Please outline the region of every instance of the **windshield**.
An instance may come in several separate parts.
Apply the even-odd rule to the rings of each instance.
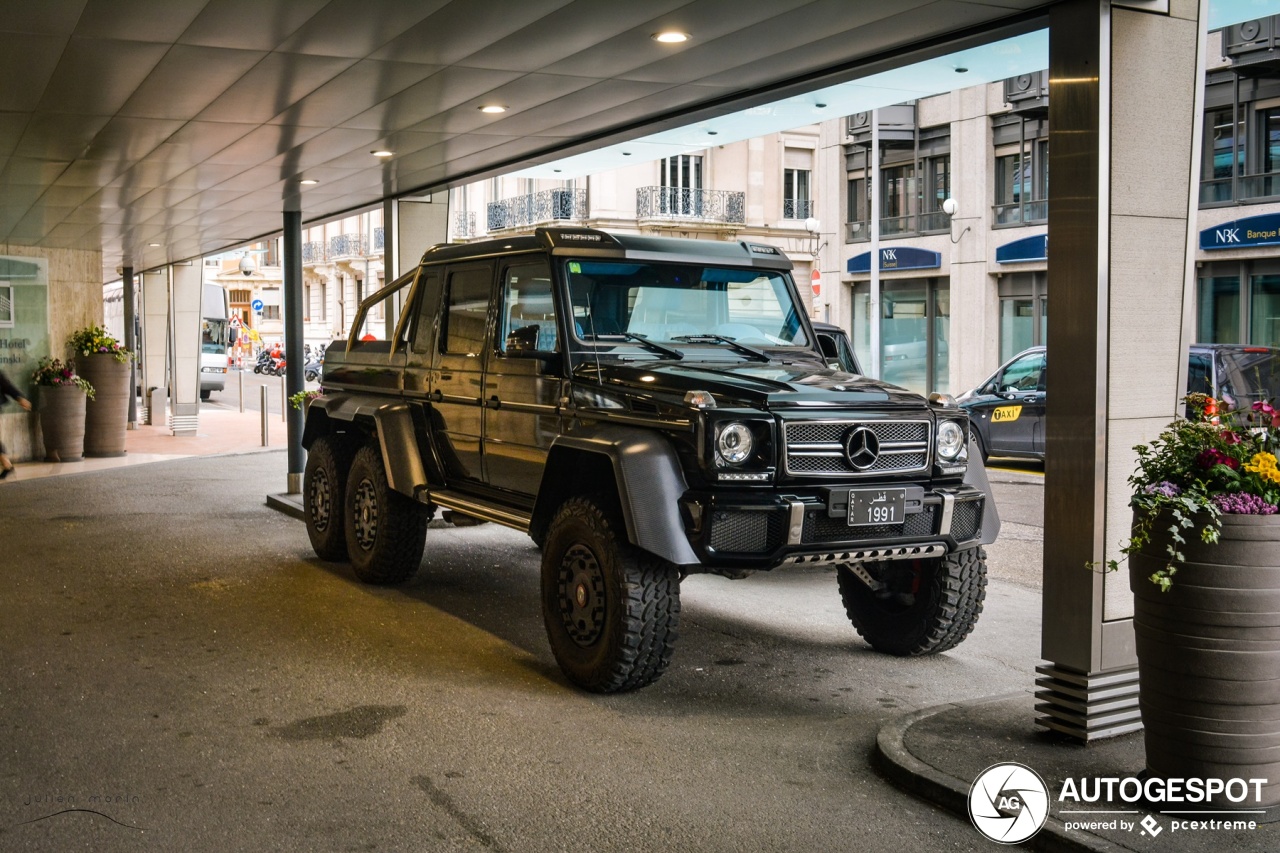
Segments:
[[[227,320],[206,318],[202,320],[201,339],[203,353],[221,354],[226,352],[228,340],[229,324]]]
[[[642,349],[637,341],[627,339],[628,334],[685,349],[693,345],[723,347],[722,341],[688,341],[689,336],[717,335],[752,347],[808,347],[808,342],[801,319],[801,308],[794,301],[785,275],[778,271],[712,267],[685,264],[578,260],[566,262],[567,278],[573,312],[575,336],[579,342]]]

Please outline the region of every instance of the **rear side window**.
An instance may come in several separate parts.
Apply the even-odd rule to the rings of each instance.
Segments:
[[[479,354],[484,347],[493,269],[486,265],[451,271],[448,276],[447,293],[447,310],[445,314],[444,352],[457,354]]]

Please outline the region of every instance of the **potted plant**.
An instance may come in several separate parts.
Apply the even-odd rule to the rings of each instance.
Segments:
[[[96,394],[86,409],[84,452],[87,457],[106,457],[126,455],[125,442],[128,419],[129,396],[132,392],[130,364],[133,355],[102,327],[93,326],[75,331],[67,342],[77,369],[95,388]]]
[[[1276,455],[1280,442],[1280,411],[1264,400],[1232,412],[1222,402],[1198,393],[1186,398],[1189,417],[1176,419],[1153,442],[1135,447],[1139,460],[1132,478],[1133,534],[1123,550],[1129,562],[1139,673],[1139,690],[1148,772],[1164,778],[1268,778],[1261,803],[1216,801],[1216,807],[1257,808],[1280,804],[1280,513],[1280,476]]]
[[[39,388],[39,414],[46,461],[57,462],[75,461],[84,457],[84,431],[86,404],[96,394],[93,386],[76,372],[71,364],[44,356],[39,362],[32,376],[33,384]]]

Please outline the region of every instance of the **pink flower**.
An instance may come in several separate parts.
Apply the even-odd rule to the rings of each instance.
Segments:
[[[1217,465],[1221,464],[1233,469],[1238,469],[1240,463],[1235,459],[1229,456],[1216,448],[1207,448],[1200,453],[1196,459],[1197,466],[1205,470],[1210,469]]]
[[[1229,430],[1223,432],[1221,437],[1225,444],[1230,445],[1237,445],[1241,443],[1242,439],[1239,434]]]

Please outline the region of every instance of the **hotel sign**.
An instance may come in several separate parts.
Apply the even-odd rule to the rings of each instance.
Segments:
[[[908,246],[895,246],[897,247],[880,248],[880,259],[879,270],[884,271],[892,271],[926,269],[938,269],[941,265],[941,253]],[[868,251],[849,259],[846,269],[848,274],[870,274],[870,252]]]
[[[1280,214],[1273,213],[1239,219],[1201,230],[1199,244],[1201,250],[1215,250],[1280,245]]]

